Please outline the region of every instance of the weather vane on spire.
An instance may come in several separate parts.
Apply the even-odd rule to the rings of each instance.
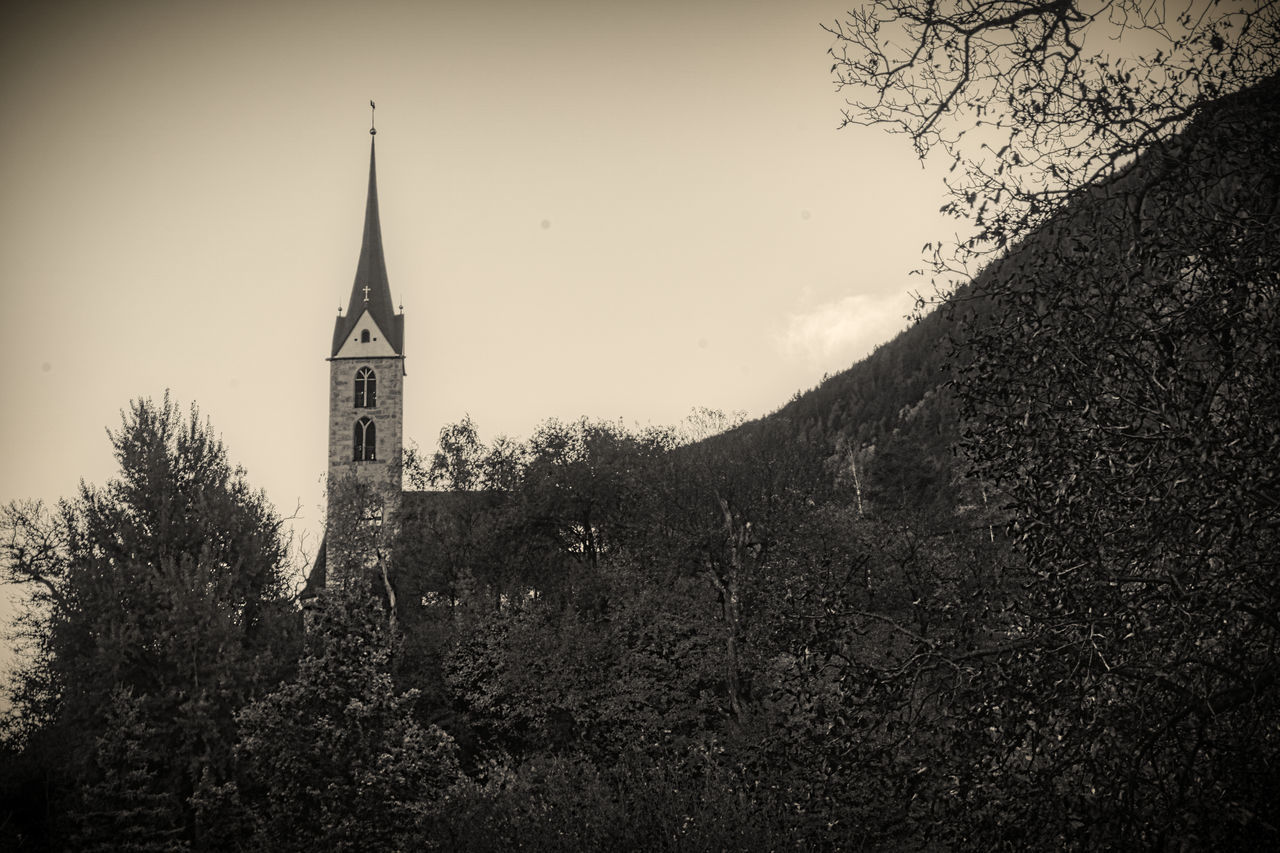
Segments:
[[[376,135],[376,130],[375,115],[376,107],[375,103],[372,99],[370,102],[371,110],[371,127],[370,131],[371,135]]]

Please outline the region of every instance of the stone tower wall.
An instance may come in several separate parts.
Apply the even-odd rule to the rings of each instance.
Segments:
[[[329,414],[328,475],[331,483],[350,474],[386,493],[387,509],[392,508],[402,488],[400,465],[403,442],[403,396],[404,380],[403,359],[398,357],[331,360]],[[376,425],[376,461],[353,461],[353,425],[362,417],[370,417]],[[376,374],[376,406],[361,409],[355,406],[354,382],[356,373],[361,367],[370,367]]]

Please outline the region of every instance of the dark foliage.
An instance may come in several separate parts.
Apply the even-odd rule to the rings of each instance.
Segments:
[[[234,712],[256,693],[273,686],[289,665],[298,620],[285,595],[284,550],[277,517],[228,462],[222,445],[194,411],[185,420],[167,398],[160,404],[135,402],[111,437],[121,476],[101,488],[87,485],[52,514],[35,505],[11,504],[4,512],[5,573],[30,591],[33,599],[19,626],[31,656],[13,685],[14,709],[8,721],[6,748],[22,754],[21,766],[38,767],[43,813],[52,823],[18,839],[65,838],[73,825],[78,848],[106,844],[118,836],[119,812],[132,813],[139,837],[181,844],[203,837],[188,799],[204,780],[226,778],[230,768]],[[17,817],[15,827],[32,824],[29,814]]]
[[[963,330],[966,365],[960,385],[968,427],[966,449],[979,474],[998,484],[1016,509],[1014,537],[1026,559],[1025,588],[1009,630],[1029,642],[1017,658],[982,672],[987,699],[966,726],[997,731],[1007,752],[970,767],[970,796],[1010,804],[974,832],[1036,831],[1046,841],[1086,838],[1162,847],[1177,839],[1242,848],[1276,840],[1277,767],[1280,628],[1273,558],[1280,527],[1275,472],[1280,439],[1276,349],[1280,276],[1279,80],[1220,101],[1181,136],[1149,152],[1138,166],[1107,186],[1090,192],[981,280],[975,294],[999,307]]]
[[[206,793],[206,804],[224,827],[243,826],[243,844],[263,850],[338,850],[405,849],[423,837],[446,792],[459,781],[453,741],[435,726],[421,725],[413,717],[414,694],[397,692],[390,676],[395,642],[381,607],[356,588],[339,587],[324,591],[310,608],[306,647],[296,678],[237,713],[236,784]]]

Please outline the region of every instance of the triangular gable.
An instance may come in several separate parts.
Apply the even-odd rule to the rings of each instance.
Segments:
[[[394,357],[399,355],[368,309],[362,311],[354,324],[350,326],[350,330],[341,341],[334,339],[334,358]],[[340,333],[344,323],[344,318],[339,318],[335,335]],[[368,342],[363,341],[365,332],[368,332]]]

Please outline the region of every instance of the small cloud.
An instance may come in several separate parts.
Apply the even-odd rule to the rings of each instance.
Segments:
[[[785,357],[808,362],[817,367],[841,369],[866,356],[878,345],[887,341],[907,325],[906,317],[913,303],[906,295],[883,297],[851,295],[788,316],[785,329],[777,338],[778,347]]]

